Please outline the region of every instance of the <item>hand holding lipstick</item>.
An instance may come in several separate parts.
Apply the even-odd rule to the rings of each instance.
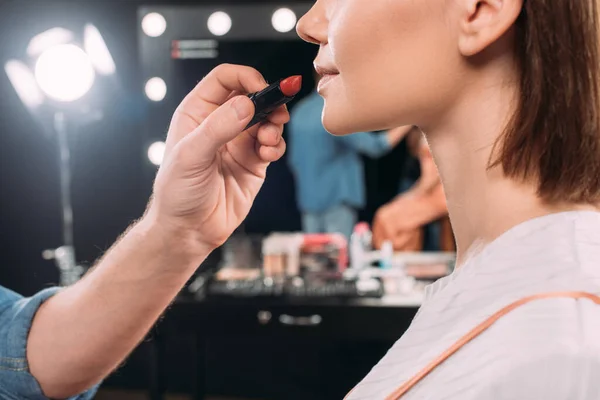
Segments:
[[[269,86],[259,72],[249,67],[233,65],[221,65],[208,74],[183,101],[174,114],[168,134],[164,161],[158,173],[154,187],[154,197],[145,218],[189,241],[190,252],[205,253],[222,244],[246,217],[256,196],[264,181],[268,165],[282,156],[285,150],[285,143],[282,137],[283,125],[289,121],[289,115],[285,106],[280,105],[270,113],[263,116],[266,121],[245,130],[255,116],[256,100],[244,94],[262,91]]]

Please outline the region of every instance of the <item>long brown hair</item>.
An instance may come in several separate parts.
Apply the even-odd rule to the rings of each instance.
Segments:
[[[600,200],[600,58],[599,20],[597,0],[525,0],[522,12],[516,23],[516,57],[521,72],[519,105],[505,133],[497,143],[497,157],[489,166],[501,165],[506,175],[516,179],[536,180],[540,197],[549,202],[563,202],[594,203]]]

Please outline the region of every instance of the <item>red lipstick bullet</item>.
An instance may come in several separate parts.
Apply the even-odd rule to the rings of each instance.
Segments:
[[[285,79],[280,82],[280,88],[283,94],[288,97],[292,97],[296,95],[301,89],[302,81],[302,75],[297,75]]]

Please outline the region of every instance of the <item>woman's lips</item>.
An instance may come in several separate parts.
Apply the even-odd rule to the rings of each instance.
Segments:
[[[314,66],[316,71],[321,77],[317,89],[320,94],[322,90],[339,76],[339,71],[332,64],[326,65],[328,64],[320,64],[315,61]]]
[[[339,75],[339,71],[335,68],[331,66],[326,66],[320,65],[315,63],[315,69],[318,74],[322,77],[319,82],[317,90],[319,92]]]
[[[340,75],[336,73],[337,74],[328,74],[322,75],[322,77],[319,82],[317,89],[319,93],[328,85]]]
[[[322,76],[329,75],[334,75],[339,74],[339,71],[335,68],[331,66],[326,66],[320,65],[315,63],[314,66],[317,73]]]

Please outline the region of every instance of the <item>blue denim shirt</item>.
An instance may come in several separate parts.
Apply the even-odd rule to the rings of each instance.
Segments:
[[[26,357],[26,348],[27,340],[33,318],[36,312],[42,303],[56,293],[59,289],[53,288],[42,291],[30,298],[25,298],[5,288],[0,285],[0,400],[39,400],[46,399],[36,379],[30,374]],[[94,388],[85,393],[71,398],[70,400],[85,400],[92,399],[98,388]]]
[[[329,134],[322,125],[321,117],[324,104],[324,100],[316,91],[298,103],[292,111],[292,117],[288,126],[289,138],[288,162],[295,178],[298,207],[301,212],[320,213],[340,204],[344,204],[357,208],[364,208],[366,201],[364,169],[361,154],[376,158],[390,151],[391,147],[385,135],[369,132],[363,132],[340,137]]]

